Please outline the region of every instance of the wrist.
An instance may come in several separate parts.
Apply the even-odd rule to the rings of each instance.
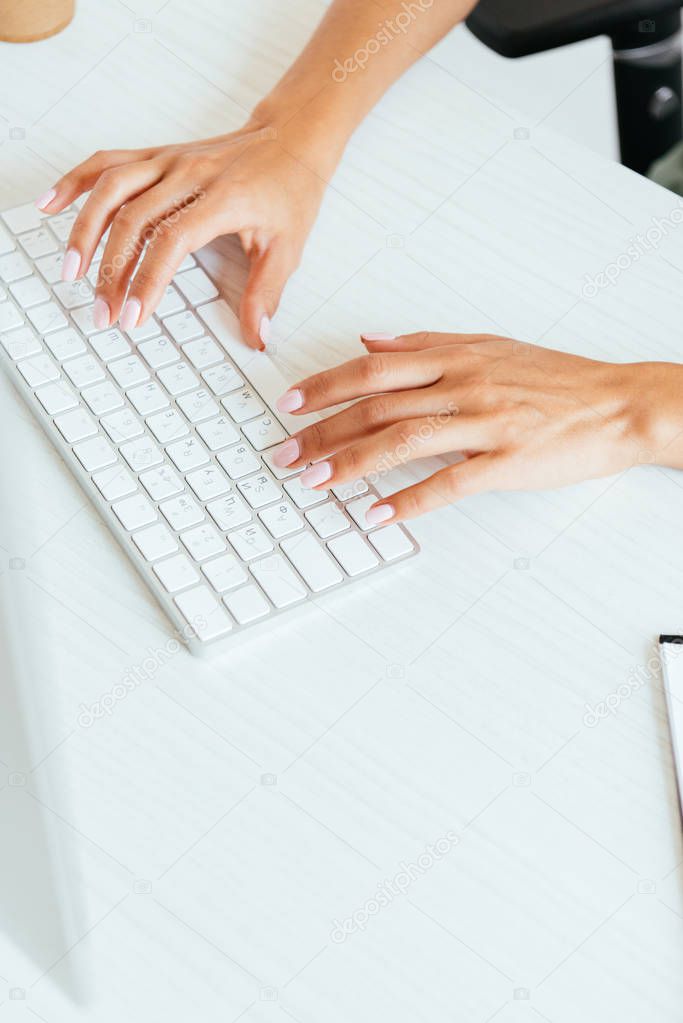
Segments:
[[[632,365],[628,367],[631,372],[627,383],[632,434],[639,448],[639,462],[683,469],[683,365],[663,362],[647,362]]]

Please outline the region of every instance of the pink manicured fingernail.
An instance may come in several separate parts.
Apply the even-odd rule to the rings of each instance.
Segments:
[[[120,316],[119,320],[121,328],[125,331],[129,331],[136,327],[141,311],[141,303],[138,299],[134,298],[126,301]]]
[[[388,333],[380,332],[374,333],[365,333],[361,334],[362,340],[371,342],[378,341],[389,341],[396,340],[396,336]]]
[[[371,525],[375,525],[390,519],[395,515],[395,509],[389,504],[380,505],[373,506],[366,511],[365,516],[367,523]]]
[[[304,472],[300,475],[300,482],[304,487],[311,488],[318,486],[331,478],[332,474],[332,468],[329,462],[319,462],[312,465]]]
[[[274,464],[281,468],[287,467],[299,457],[300,453],[300,449],[298,441],[294,438],[290,438],[281,445],[274,454],[272,459]]]
[[[56,189],[52,188],[35,200],[35,206],[41,211],[53,201],[57,194]]]
[[[64,256],[62,268],[62,280],[66,282],[72,282],[76,280],[79,272],[81,261],[80,253],[74,249],[68,249]]]
[[[277,409],[282,412],[293,412],[303,407],[304,399],[302,391],[298,389],[293,389],[288,391],[276,401],[276,405]]]
[[[110,310],[108,304],[102,299],[98,297],[95,301],[93,309],[93,322],[98,329],[106,329],[110,324]]]
[[[271,339],[271,322],[268,316],[264,314],[260,320],[259,329],[259,336],[262,342],[267,345]]]

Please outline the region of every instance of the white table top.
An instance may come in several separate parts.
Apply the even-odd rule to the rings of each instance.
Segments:
[[[653,670],[609,718],[590,728],[584,706],[605,700],[650,660],[658,632],[683,630],[683,475],[649,466],[554,493],[483,495],[414,523],[421,557],[318,602],[292,625],[284,615],[268,635],[242,641],[220,665],[162,653],[170,635],[165,619],[19,400],[3,383],[2,400],[22,455],[21,471],[2,479],[22,520],[14,534],[2,524],[2,571],[11,557],[26,559],[21,585],[31,598],[44,732],[26,791],[53,792],[46,811],[70,865],[67,885],[76,938],[27,956],[5,936],[0,939],[0,1022],[32,1014],[52,1023],[183,1020],[324,1023],[426,1020],[675,1023],[683,996],[682,849],[661,680]],[[628,250],[629,240],[678,206],[676,197],[488,102],[448,67],[448,40],[391,91],[355,137],[334,180],[305,256],[275,322],[278,362],[290,379],[358,353],[360,330],[490,330],[614,361],[681,358],[683,313],[683,224],[593,298],[582,297],[583,283]],[[77,21],[59,38],[30,47],[0,46],[0,205],[29,201],[90,150],[211,135],[239,121],[291,60],[323,9],[319,2],[226,4],[212,0],[139,6],[136,13],[118,0],[80,0]],[[142,665],[160,647],[163,663],[90,729],[78,725],[78,712]],[[341,942],[334,924],[361,912],[386,879],[405,888]],[[401,871],[441,838],[450,848],[407,882]],[[237,259],[227,293],[236,294],[244,271]],[[0,764],[0,810],[8,793]]]

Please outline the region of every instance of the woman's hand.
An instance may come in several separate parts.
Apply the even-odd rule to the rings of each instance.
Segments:
[[[291,130],[253,121],[240,131],[200,142],[138,150],[114,150],[97,153],[67,174],[37,204],[49,214],[58,213],[84,192],[92,191],[73,225],[63,265],[64,280],[74,280],[85,275],[104,232],[111,228],[99,270],[94,316],[97,327],[104,329],[119,319],[124,331],[143,323],[152,314],[185,255],[222,234],[237,233],[251,264],[248,282],[241,301],[240,316],[245,339],[254,348],[264,348],[272,318],[287,280],[297,266],[324,191],[328,156],[322,153],[318,172],[315,152]],[[145,254],[131,282],[139,257],[146,243]]]
[[[314,462],[300,477],[305,486],[323,488],[365,475],[375,479],[398,465],[419,457],[457,451],[465,453],[465,459],[375,504],[366,515],[372,523],[411,518],[439,506],[482,491],[552,488],[619,472],[637,463],[656,460],[656,454],[679,444],[683,429],[681,367],[663,363],[621,364],[603,363],[491,335],[470,335],[421,333],[394,338],[367,334],[363,339],[370,354],[303,380],[279,399],[280,410],[304,414],[358,399],[355,404],[299,432],[282,445],[274,460],[278,465],[298,467]],[[679,410],[660,422],[659,405]]]

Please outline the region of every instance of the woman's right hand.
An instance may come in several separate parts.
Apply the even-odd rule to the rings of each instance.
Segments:
[[[252,347],[262,349],[269,338],[270,323],[286,283],[298,264],[309,232],[317,214],[329,172],[329,154],[320,153],[319,164],[311,140],[295,137],[285,129],[254,118],[242,130],[207,140],[140,150],[110,150],[97,153],[66,174],[37,204],[48,214],[57,214],[85,192],[92,191],[72,227],[63,267],[64,280],[75,280],[87,273],[94,253],[106,229],[111,228],[99,270],[94,317],[101,330],[118,321],[126,331],[144,322],[154,311],[184,256],[223,234],[237,233],[250,262],[250,271],[239,309],[244,340]],[[146,243],[145,255],[133,277],[137,262]]]

